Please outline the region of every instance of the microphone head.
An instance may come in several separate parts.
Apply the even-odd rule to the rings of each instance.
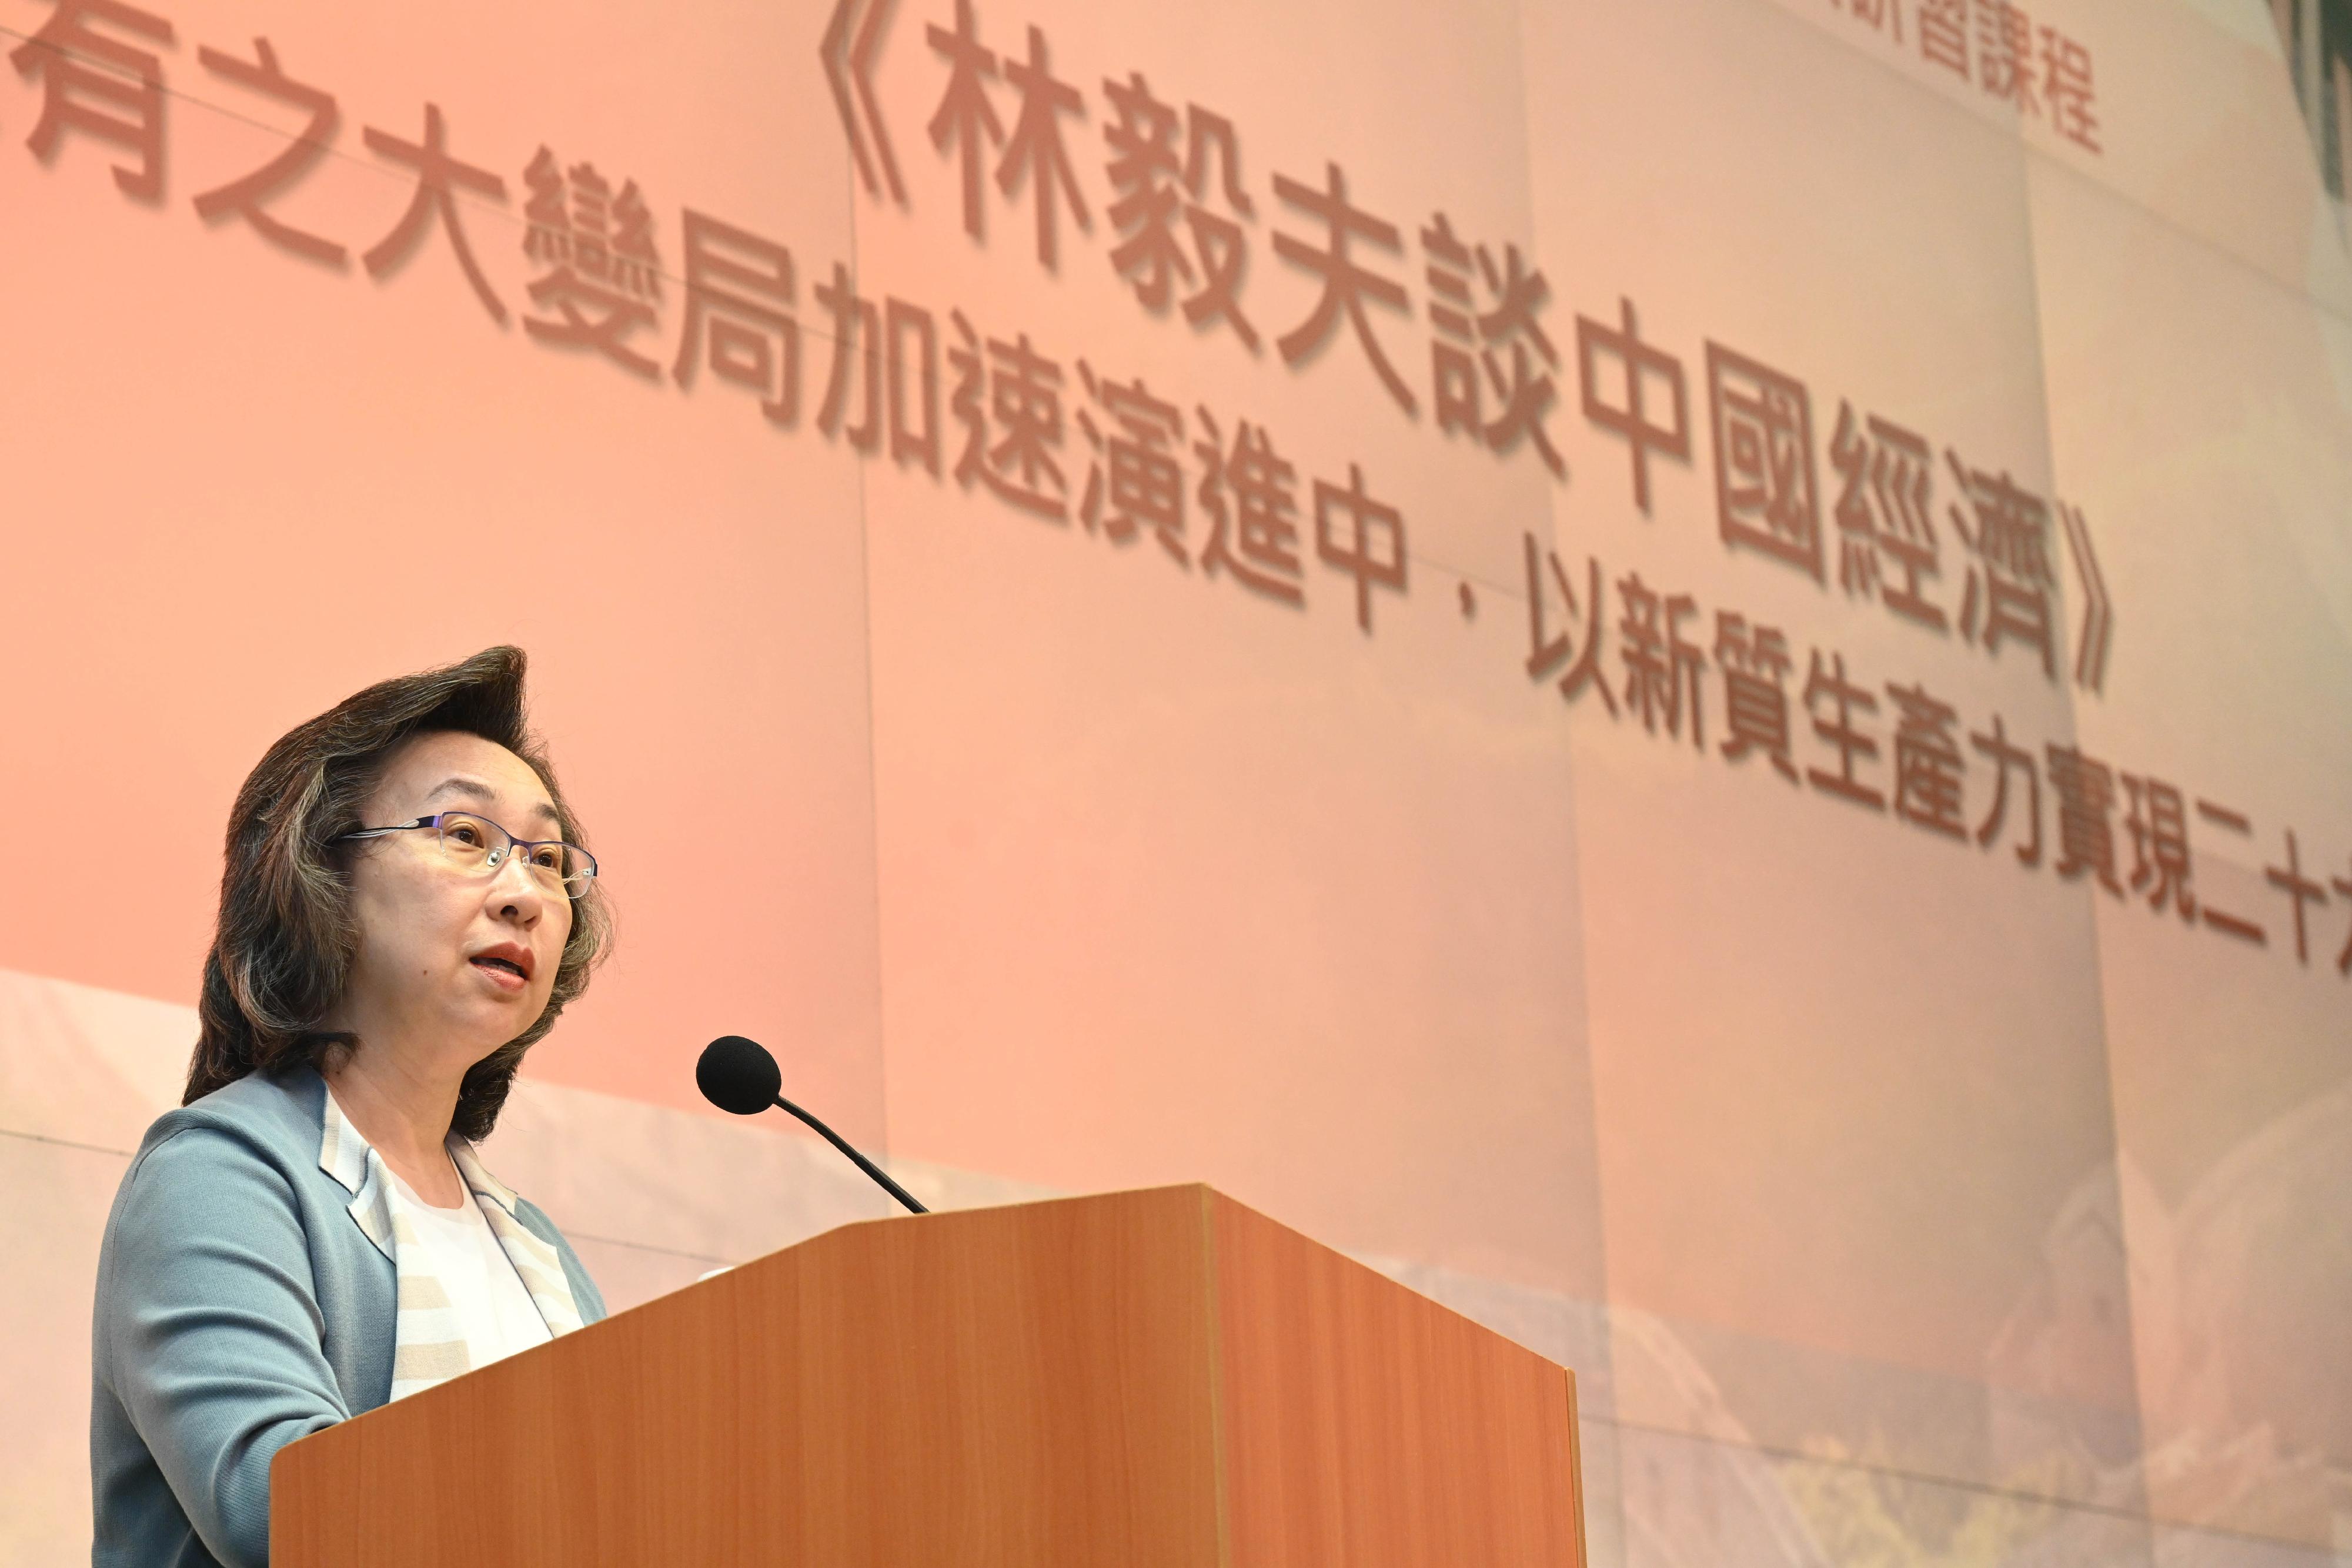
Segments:
[[[740,1115],[755,1115],[773,1106],[781,1091],[781,1069],[769,1051],[755,1041],[731,1034],[713,1040],[700,1055],[695,1079],[703,1095],[719,1108]]]

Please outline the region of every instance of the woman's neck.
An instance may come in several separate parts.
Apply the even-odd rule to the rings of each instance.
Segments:
[[[386,1164],[420,1198],[438,1207],[456,1207],[466,1200],[466,1189],[445,1147],[456,1110],[463,1073],[446,1078],[420,1071],[411,1063],[371,1049],[363,1042],[324,1075],[345,1118]]]

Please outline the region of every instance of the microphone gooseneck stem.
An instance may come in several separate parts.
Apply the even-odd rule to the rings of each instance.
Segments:
[[[778,1093],[775,1103],[818,1133],[914,1214],[924,1214],[929,1211],[887,1175],[817,1118]]]

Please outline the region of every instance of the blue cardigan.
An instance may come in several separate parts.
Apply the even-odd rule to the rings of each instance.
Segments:
[[[394,1266],[351,1212],[354,1195],[320,1166],[325,1084],[304,1067],[275,1079],[255,1073],[159,1118],[148,1131],[120,1186],[100,1248],[94,1316],[91,1428],[95,1568],[261,1568],[268,1563],[269,1462],[283,1445],[387,1402],[392,1378],[396,1307]],[[584,1322],[606,1315],[601,1296],[566,1241],[539,1209],[518,1200],[516,1218],[557,1249]]]

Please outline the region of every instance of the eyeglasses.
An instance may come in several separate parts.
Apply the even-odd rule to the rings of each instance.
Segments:
[[[461,872],[494,874],[512,852],[521,852],[524,863],[546,891],[577,896],[597,874],[596,859],[585,850],[561,841],[519,841],[501,825],[474,813],[451,810],[394,825],[359,830],[341,835],[335,841],[367,839],[401,831],[429,831],[436,836],[442,854]]]

